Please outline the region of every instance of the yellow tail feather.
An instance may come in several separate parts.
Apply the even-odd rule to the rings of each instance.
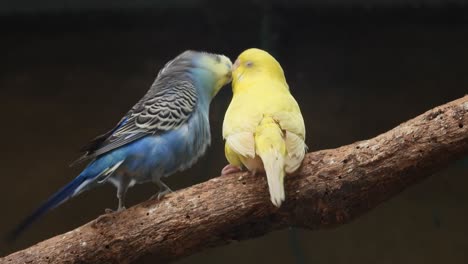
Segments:
[[[277,123],[270,117],[264,117],[261,123],[257,126],[255,136],[256,152],[262,160],[267,177],[271,201],[275,206],[280,207],[282,202],[285,200],[284,181],[285,172],[284,169],[284,161],[286,153],[286,149],[283,132]]]
[[[267,176],[267,180],[269,188],[271,202],[277,207],[280,207],[282,203],[285,199],[284,182],[284,159],[278,151],[271,151],[260,156],[263,162],[265,170]]]

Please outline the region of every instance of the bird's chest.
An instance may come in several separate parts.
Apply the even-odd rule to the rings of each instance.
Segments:
[[[205,152],[210,142],[210,129],[208,121],[208,116],[201,113],[194,113],[194,116],[186,124],[182,125],[174,135],[173,138],[165,140],[167,145],[166,152],[161,163],[165,163],[163,175],[166,176],[176,171],[184,170],[192,166]]]

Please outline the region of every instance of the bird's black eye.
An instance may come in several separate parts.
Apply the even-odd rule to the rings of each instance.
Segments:
[[[253,62],[249,61],[248,60],[245,64],[247,68],[248,67],[249,68],[253,66]]]

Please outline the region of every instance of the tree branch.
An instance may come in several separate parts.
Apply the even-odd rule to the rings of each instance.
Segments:
[[[377,137],[338,148],[308,153],[298,174],[285,177],[287,200],[279,210],[270,203],[265,175],[254,176],[244,173],[221,176],[200,184],[170,194],[160,201],[149,200],[124,211],[106,214],[76,229],[0,259],[4,263],[129,263],[146,254],[153,254],[156,262],[174,260],[208,248],[263,235],[271,231],[291,226],[297,226],[310,229],[329,228],[346,223],[368,211],[418,181],[445,167],[450,163],[468,154],[468,96],[461,98],[431,110]]]

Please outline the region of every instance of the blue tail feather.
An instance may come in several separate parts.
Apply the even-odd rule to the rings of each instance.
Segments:
[[[67,199],[71,198],[77,189],[87,178],[85,175],[81,174],[57,192],[52,196],[30,215],[21,222],[13,231],[8,234],[7,239],[9,241],[13,241],[26,229],[36,220],[42,216],[48,211],[56,207],[67,200]]]

